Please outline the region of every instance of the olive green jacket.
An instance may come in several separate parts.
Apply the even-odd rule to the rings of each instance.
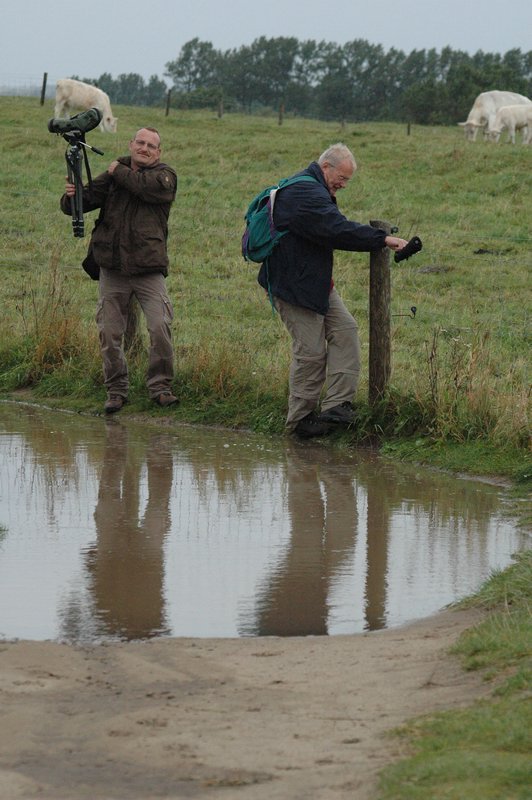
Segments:
[[[166,276],[168,272],[167,240],[169,211],[177,190],[177,175],[171,167],[163,163],[133,171],[130,167],[130,157],[121,157],[112,175],[106,171],[93,179],[91,189],[86,185],[83,189],[83,212],[102,209],[92,232],[90,245],[94,259],[100,268],[117,269],[129,274],[138,274],[146,272],[161,272]],[[59,203],[64,214],[71,214],[70,198],[64,194]]]

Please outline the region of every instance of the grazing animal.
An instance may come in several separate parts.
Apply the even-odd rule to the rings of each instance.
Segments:
[[[532,137],[532,103],[528,104],[504,106],[497,111],[493,124],[488,131],[488,136],[491,141],[498,142],[502,132],[506,129],[508,133],[508,141],[515,145],[515,135],[517,130],[523,130],[523,144],[529,144]]]
[[[70,109],[78,109],[85,110],[95,107],[99,109],[102,115],[100,126],[101,130],[110,133],[116,133],[117,123],[117,118],[113,116],[108,95],[100,89],[92,85],[72,79],[59,79],[56,85],[55,109],[54,118],[63,118],[69,115]]]
[[[479,129],[483,129],[486,136],[493,125],[498,109],[504,106],[523,104],[532,104],[531,100],[525,96],[512,92],[495,90],[479,94],[475,100],[466,121],[458,123],[458,125],[464,127],[465,137],[472,142],[476,139]]]

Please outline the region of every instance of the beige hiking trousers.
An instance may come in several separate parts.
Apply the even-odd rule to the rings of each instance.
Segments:
[[[324,316],[310,310],[287,303],[278,297],[274,298],[275,306],[292,339],[292,358],[289,377],[289,400],[286,428],[289,432],[294,429],[298,421],[318,407],[321,394],[325,384],[325,392],[321,405],[322,412],[346,401],[352,402],[357,389],[360,372],[360,347],[357,323],[345,306],[337,291],[333,288],[329,297],[329,309]]]

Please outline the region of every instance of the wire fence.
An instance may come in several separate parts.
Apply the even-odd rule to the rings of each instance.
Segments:
[[[57,80],[66,76],[60,75],[53,75],[44,71],[40,74],[8,73],[0,73],[0,96],[40,97],[44,86],[46,87],[45,94],[45,99],[53,99],[55,96],[55,85]]]

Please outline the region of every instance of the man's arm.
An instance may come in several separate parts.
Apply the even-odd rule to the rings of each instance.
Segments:
[[[174,200],[177,188],[177,176],[173,169],[165,165],[161,168],[151,169],[133,170],[127,165],[114,161],[110,166],[108,172],[116,183],[141,199],[145,202],[159,204],[170,203]]]
[[[288,213],[279,215],[278,221],[280,229],[286,228],[296,235],[309,240],[320,246],[343,250],[364,252],[378,250],[386,246],[395,251],[399,250],[407,244],[406,240],[388,235],[383,230],[348,219],[340,212],[335,202],[332,201],[327,190],[320,187],[310,187],[306,184],[295,185],[283,191],[292,193],[290,197],[286,197]]]
[[[88,185],[84,185],[82,194],[83,202],[83,211],[91,211],[101,207],[104,203],[107,196],[110,184],[112,179],[108,172],[99,175],[92,180],[92,189],[89,189]],[[71,209],[70,198],[74,196],[75,190],[74,184],[70,183],[67,176],[65,186],[65,192],[60,200],[60,207],[64,214],[71,215]]]

